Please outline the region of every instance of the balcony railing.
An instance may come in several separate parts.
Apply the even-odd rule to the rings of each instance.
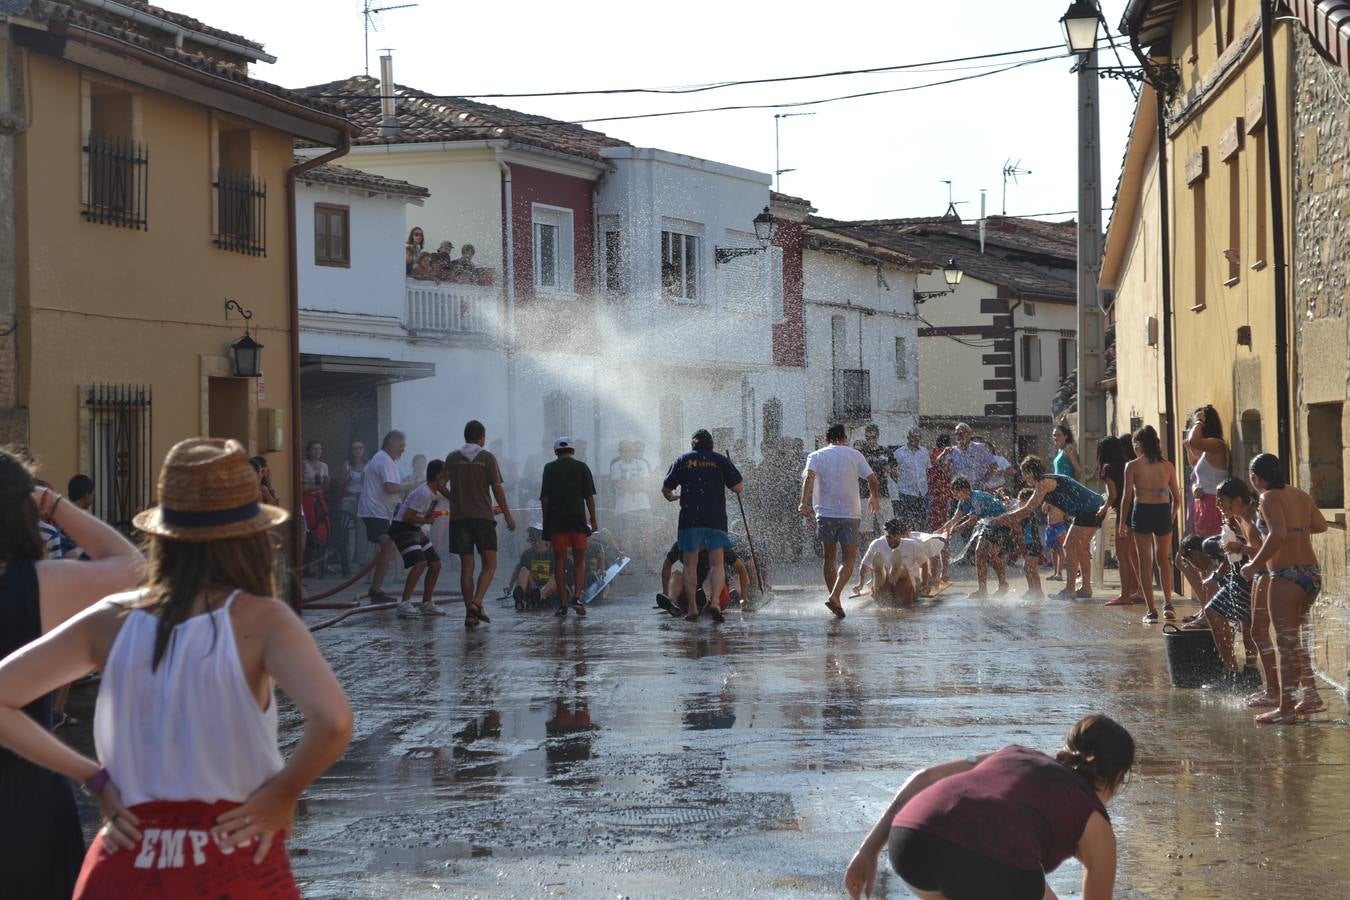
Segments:
[[[406,327],[415,334],[435,337],[448,337],[456,335],[492,337],[498,331],[500,292],[495,286],[428,282],[409,278],[406,283],[407,306]]]
[[[853,421],[870,419],[872,415],[872,406],[870,386],[870,371],[861,369],[836,369],[833,373],[833,418],[839,421]]]
[[[263,180],[250,175],[221,172],[213,185],[217,192],[217,232],[214,243],[222,249],[257,256],[266,256],[266,185]]]
[[[91,135],[85,148],[87,172],[82,215],[87,221],[148,231],[148,151],[144,145],[128,140]]]

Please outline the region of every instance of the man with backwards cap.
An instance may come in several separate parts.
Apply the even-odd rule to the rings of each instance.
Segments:
[[[555,459],[544,466],[540,493],[543,521],[543,537],[551,546],[554,557],[553,574],[559,605],[555,614],[565,618],[568,610],[568,597],[566,581],[566,564],[570,551],[574,586],[571,605],[579,617],[587,613],[583,601],[586,572],[586,556],[589,537],[598,529],[595,504],[595,487],[591,471],[585,463],[575,458],[575,445],[570,437],[561,436],[554,443]]]
[[[698,592],[698,561],[700,551],[706,551],[709,568],[707,597],[718,598],[725,583],[724,551],[732,546],[728,530],[725,489],[730,489],[739,495],[745,489],[742,475],[727,457],[714,452],[713,436],[705,428],[693,433],[691,451],[680,456],[671,465],[663,481],[662,494],[668,501],[680,503],[677,539],[678,547],[683,556],[685,591],[687,597],[696,597]],[[717,603],[711,602],[704,607],[715,622],[721,622],[723,617]],[[685,621],[698,621],[700,611],[694,603],[685,616]]]

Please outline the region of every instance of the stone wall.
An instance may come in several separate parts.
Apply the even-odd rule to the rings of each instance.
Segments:
[[[1350,176],[1350,75],[1321,57],[1304,28],[1294,25],[1294,102],[1290,168],[1291,196],[1293,317],[1297,335],[1298,483],[1316,489],[1328,475],[1325,456],[1326,432],[1310,434],[1310,405],[1346,403],[1349,342],[1344,314],[1350,302]],[[1350,579],[1346,577],[1350,541],[1346,538],[1346,518],[1343,512],[1327,534],[1314,538],[1325,576],[1325,590],[1314,610],[1314,663],[1323,676],[1345,689],[1350,679]],[[1340,422],[1342,488],[1350,471],[1350,430],[1343,415]]]

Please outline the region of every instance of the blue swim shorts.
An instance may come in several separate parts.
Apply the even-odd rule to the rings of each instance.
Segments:
[[[730,549],[733,545],[727,532],[719,529],[702,527],[679,529],[677,533],[677,542],[681,553],[689,553],[705,550],[709,551]]]

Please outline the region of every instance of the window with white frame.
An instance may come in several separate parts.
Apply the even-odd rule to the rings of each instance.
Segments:
[[[620,296],[626,293],[624,246],[618,216],[599,216],[599,252],[601,265],[600,274],[600,287],[607,296]]]
[[[697,235],[664,229],[661,233],[661,267],[663,295],[668,298],[700,302],[703,298],[701,279],[701,250],[702,238]]]
[[[534,280],[535,291],[545,293],[575,293],[573,226],[573,210],[539,204],[532,204],[533,229],[532,233]]]

